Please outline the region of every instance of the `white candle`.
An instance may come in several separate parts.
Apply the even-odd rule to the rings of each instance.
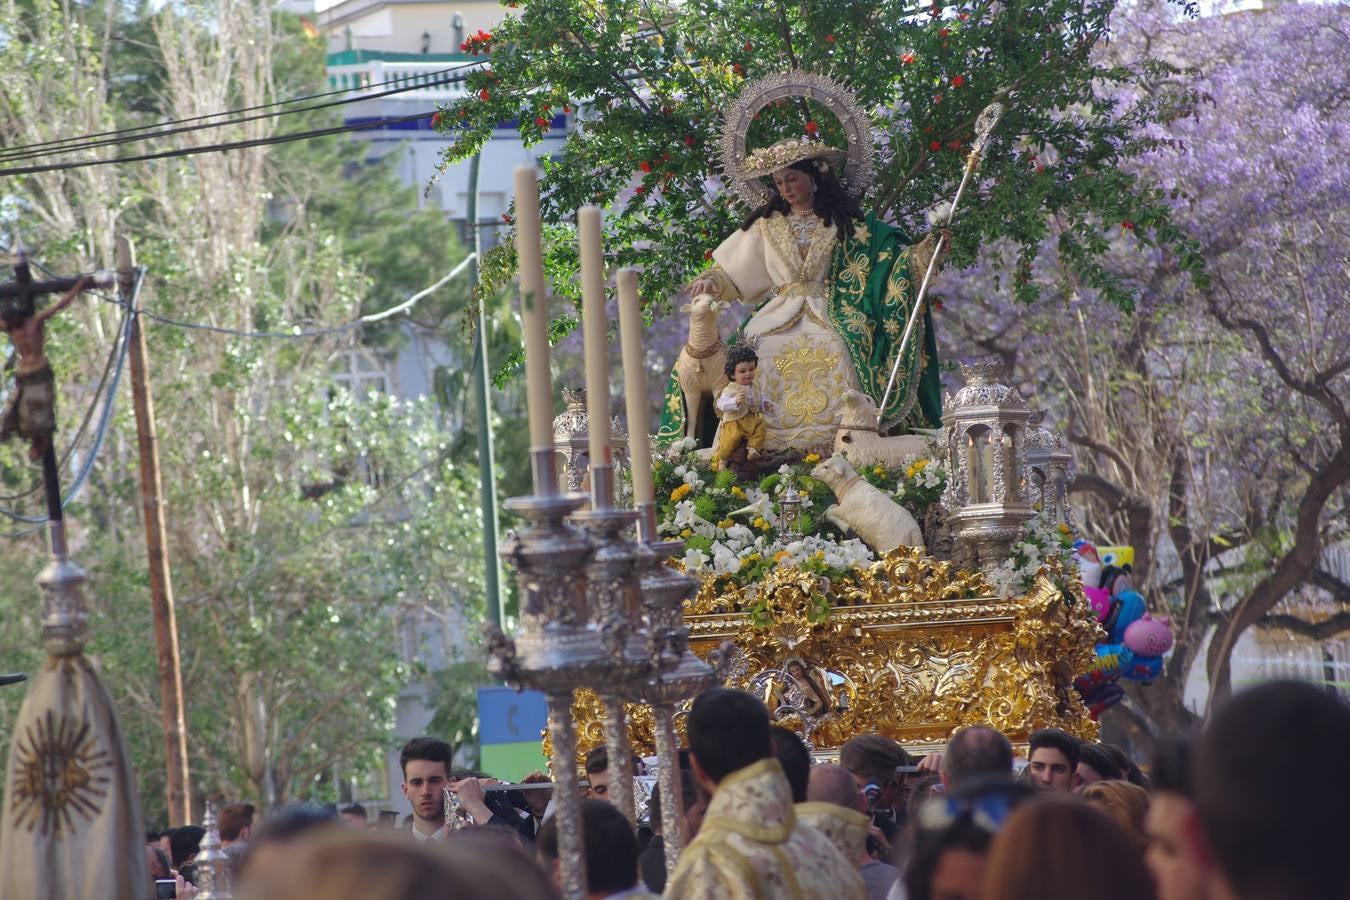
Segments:
[[[516,236],[526,363],[527,401],[531,449],[550,448],[553,443],[552,423],[553,417],[552,386],[548,332],[549,316],[542,261],[542,249],[537,172],[534,165],[522,165],[514,169],[516,212]]]
[[[592,466],[609,464],[609,435],[610,401],[608,378],[607,337],[607,321],[605,311],[605,278],[602,241],[602,215],[599,206],[587,205],[579,209],[577,215],[581,270],[582,310],[590,462]]]
[[[648,396],[642,340],[643,321],[638,290],[638,271],[624,267],[617,275],[622,361],[625,379],[625,393],[635,505],[655,502],[652,468]]]

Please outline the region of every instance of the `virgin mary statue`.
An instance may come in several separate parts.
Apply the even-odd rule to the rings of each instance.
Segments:
[[[850,94],[830,80],[800,72],[777,78],[784,82],[807,80],[811,97],[835,109],[850,136],[849,154],[811,138],[783,140],[745,155],[743,131],[723,139],[726,175],[743,199],[759,201],[745,221],[712,252],[713,267],[691,282],[691,294],[756,304],[732,341],[751,345],[759,356],[755,382],[765,400],[766,450],[828,451],[833,445],[847,390],[862,391],[879,410],[882,434],[940,425],[941,409],[935,340],[929,311],[925,309],[900,363],[894,389],[881,409],[902,335],[935,242],[932,235],[917,245],[898,229],[861,210],[859,203],[871,170],[870,129]],[[672,376],[658,439],[667,441],[684,437],[690,402]],[[765,101],[748,103],[744,93],[736,108],[753,115]],[[776,94],[765,91],[767,101],[783,95],[781,84]],[[728,129],[738,126],[735,114],[728,116]]]

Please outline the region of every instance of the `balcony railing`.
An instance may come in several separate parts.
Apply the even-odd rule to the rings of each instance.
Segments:
[[[370,60],[346,65],[330,66],[328,70],[329,86],[335,90],[349,90],[356,94],[376,94],[395,88],[412,88],[393,97],[446,103],[466,95],[466,86],[461,79],[470,69],[461,63],[448,63],[444,61],[412,62],[377,60]]]

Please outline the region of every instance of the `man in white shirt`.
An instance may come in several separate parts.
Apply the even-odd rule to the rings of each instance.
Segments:
[[[443,841],[448,833],[445,823],[444,792],[449,780],[452,750],[448,743],[432,737],[420,737],[409,740],[401,750],[400,763],[403,775],[402,792],[411,805],[413,813],[411,833],[420,842]]]

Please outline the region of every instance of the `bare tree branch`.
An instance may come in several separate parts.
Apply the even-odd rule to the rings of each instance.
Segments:
[[[1336,637],[1345,632],[1350,631],[1350,611],[1342,611],[1323,621],[1312,622],[1294,615],[1269,613],[1258,621],[1257,626],[1264,629],[1281,629],[1315,641],[1325,641]]]

